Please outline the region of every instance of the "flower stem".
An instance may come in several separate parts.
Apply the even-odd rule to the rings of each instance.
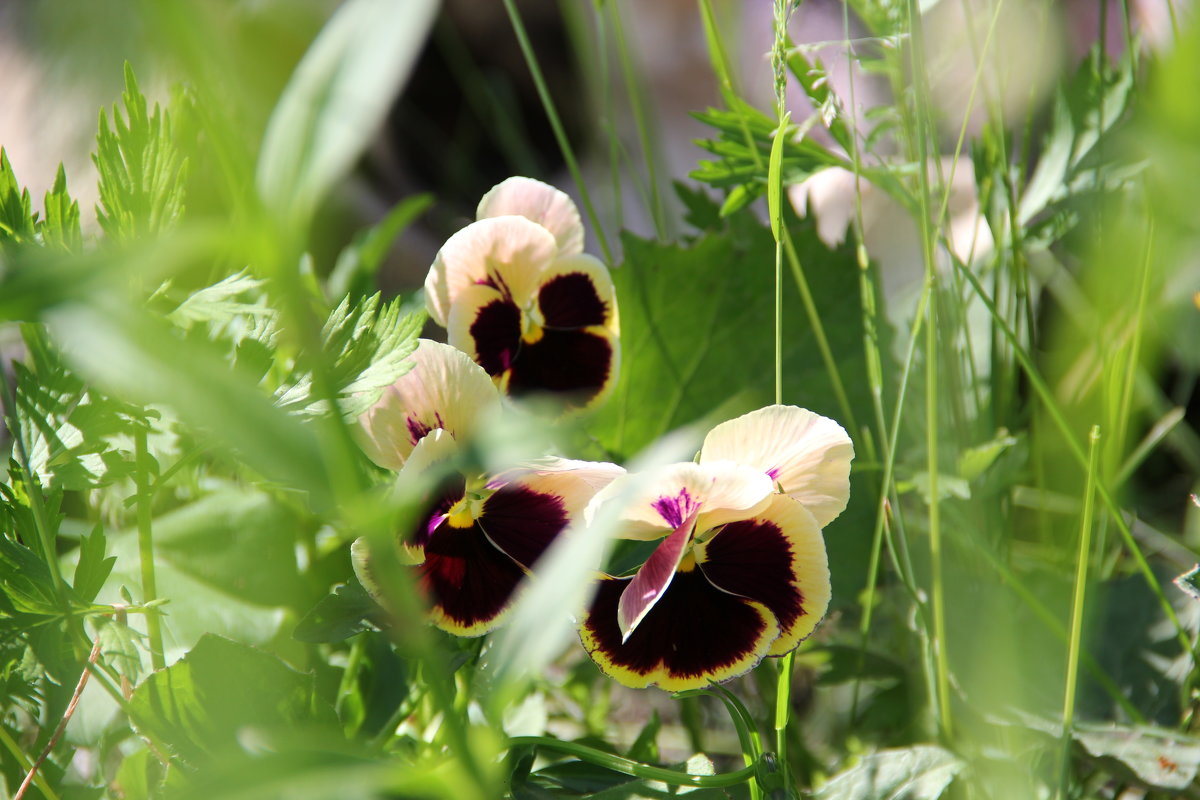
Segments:
[[[584,761],[635,777],[658,781],[675,786],[690,786],[700,788],[720,788],[734,786],[755,779],[756,764],[735,771],[710,775],[698,775],[650,765],[628,759],[583,745],[537,736],[520,736],[509,738],[509,747],[526,745],[543,748],[572,755]]]
[[[1081,648],[1083,613],[1088,575],[1095,490],[1098,470],[1098,444],[1100,437],[1099,425],[1093,425],[1089,437],[1089,455],[1073,598],[1066,681],[1064,693],[1062,742],[1060,770],[1060,782],[1057,794],[1059,798],[1066,796],[1069,776],[1069,752],[1071,744],[1076,690]]]
[[[135,442],[136,513],[143,602],[147,603],[157,598],[151,508],[153,496],[150,481],[149,459],[146,430],[142,423],[135,423],[134,438]],[[147,609],[146,617],[148,640],[152,667],[156,670],[165,668],[161,623],[157,609]]]

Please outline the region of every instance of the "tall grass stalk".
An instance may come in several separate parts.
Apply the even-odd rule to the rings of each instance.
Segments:
[[[136,513],[141,578],[144,603],[157,598],[152,522],[152,492],[146,431],[143,425],[136,423],[134,437],[135,445]],[[149,608],[146,612],[148,643],[152,666],[156,670],[165,668],[165,660],[160,616],[156,608]]]
[[[612,251],[595,209],[575,156],[542,73],[539,62],[530,42],[521,16],[513,0],[502,0],[541,102],[565,162],[571,174],[595,236],[603,253],[606,263],[612,264],[614,260]]]
[[[1089,568],[1095,488],[1097,484],[1100,427],[1094,424],[1089,435],[1089,455],[1074,586],[1063,711],[1062,746],[1060,758],[1060,780],[1057,795],[1060,799],[1067,796],[1069,777],[1069,754],[1074,718],[1079,659],[1081,648],[1083,617]]]

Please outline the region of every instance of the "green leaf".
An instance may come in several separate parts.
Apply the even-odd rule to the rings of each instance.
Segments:
[[[49,313],[49,327],[80,372],[115,395],[131,401],[171,406],[182,422],[209,435],[211,443],[226,451],[238,454],[241,463],[269,479],[279,481],[291,489],[309,492],[318,508],[328,503],[330,486],[315,432],[277,408],[258,385],[258,376],[231,368],[226,356],[215,343],[180,337],[178,330],[140,310],[99,296],[88,306],[66,306]]]
[[[323,341],[332,362],[330,378],[338,394],[339,411],[348,418],[356,418],[377,401],[385,389],[413,367],[409,357],[416,349],[418,336],[425,320],[423,311],[402,315],[400,299],[382,304],[380,293],[351,304],[347,296],[331,313],[323,328]],[[328,412],[327,403],[314,397],[311,376],[303,376],[300,380],[280,390],[278,402],[280,406],[296,413],[314,415]]]
[[[774,132],[768,169],[767,186],[769,219],[773,237],[777,242],[781,240],[781,230],[783,222],[782,197],[783,186],[782,167],[782,159],[784,146],[788,138],[788,124],[791,114],[786,114],[779,122],[777,130]]]
[[[1200,564],[1196,564],[1193,568],[1182,574],[1176,577],[1173,581],[1177,587],[1194,599],[1200,601]]]
[[[357,582],[339,585],[300,620],[293,633],[294,638],[306,642],[332,642],[341,641],[370,628],[369,619],[381,610],[378,606]]]
[[[128,679],[131,685],[136,685],[140,679],[142,671],[142,653],[145,649],[143,642],[146,637],[122,621],[117,621],[102,617],[96,617],[96,622],[103,661],[116,669],[118,673]]]
[[[814,800],[922,800],[937,800],[964,766],[963,762],[945,749],[930,745],[917,745],[908,748],[885,750],[865,756],[858,764],[836,775],[813,793]]]
[[[21,613],[45,616],[58,616],[64,613],[63,605],[57,598],[49,569],[45,562],[30,549],[4,536],[0,536],[0,587],[7,596],[14,609]]]
[[[1111,767],[1119,765],[1144,787],[1165,791],[1179,791],[1187,788],[1195,779],[1200,768],[1200,738],[1161,728],[1146,726],[1100,725],[1083,724],[1076,728],[1074,738],[1091,756],[1099,758]]]
[[[150,750],[145,748],[134,751],[123,759],[116,775],[115,786],[124,800],[150,800],[159,796],[157,790],[164,776],[164,767]]]
[[[287,225],[303,225],[325,193],[352,166],[389,111],[395,97],[406,82],[435,17],[437,0],[409,0],[399,3],[383,0],[350,0],[340,5],[301,60],[271,117],[262,144],[257,173],[257,185],[265,201]]]
[[[36,216],[32,212],[29,193],[19,185],[4,148],[0,148],[0,245],[28,243],[34,241]]]
[[[264,303],[264,299],[258,291],[263,285],[263,281],[252,277],[246,270],[242,270],[212,285],[192,293],[166,316],[170,320],[186,330],[198,322],[228,323],[240,317],[262,317],[270,319],[275,318],[275,311]]]
[[[128,709],[131,721],[138,732],[190,765],[199,765],[222,753],[238,751],[238,737],[252,730],[268,730],[301,726],[332,724],[332,710],[313,704],[313,676],[298,673],[273,655],[219,636],[205,635],[189,653],[174,664],[151,675],[135,690]]]
[[[53,188],[44,197],[45,218],[41,228],[42,241],[48,246],[72,252],[78,252],[82,247],[82,235],[80,214],[78,203],[69,195],[64,166],[60,163]]]
[[[969,482],[975,480],[987,470],[1005,450],[1017,444],[1017,439],[1008,433],[1007,429],[1001,428],[992,440],[968,449],[961,454],[958,460],[958,476]]]
[[[102,526],[97,524],[91,534],[81,537],[79,551],[72,586],[80,601],[86,604],[93,602],[112,571],[116,561],[116,556],[106,556],[107,541]]]
[[[657,763],[659,759],[659,752],[657,742],[657,738],[661,728],[661,719],[657,710],[653,710],[650,718],[640,732],[626,754],[629,759],[646,763]]]
[[[96,153],[92,156],[99,174],[99,193],[98,222],[108,237],[117,240],[128,240],[159,233],[175,223],[182,214],[186,164],[173,140],[169,114],[155,104],[152,113],[139,88],[131,66],[125,63],[124,115],[115,105],[112,110],[112,127],[105,112],[101,110]]]

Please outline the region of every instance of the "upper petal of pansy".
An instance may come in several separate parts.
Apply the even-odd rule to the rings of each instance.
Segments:
[[[546,228],[522,216],[509,215],[482,219],[470,224],[450,237],[439,251],[425,282],[426,306],[432,318],[445,327],[460,293],[472,285],[489,286],[521,309],[528,305],[542,272],[557,256],[558,246],[553,234]]]
[[[540,325],[550,329],[570,330],[598,326],[605,327],[615,334],[619,329],[615,288],[609,270],[601,261],[586,253],[557,259],[542,272],[536,292],[536,299],[541,318]]]
[[[617,478],[625,474],[625,470],[618,465],[605,462],[593,462],[555,457],[547,457],[496,475],[488,484],[492,489],[512,483],[517,483],[539,493],[552,495],[560,499],[572,519],[580,518],[584,509],[594,496]]]
[[[733,520],[751,515],[768,505],[774,486],[764,472],[732,462],[712,462],[704,464],[683,463],[666,466],[646,473],[628,474],[617,479],[597,494],[585,512],[585,520],[590,523],[604,503],[620,503],[618,514],[622,521],[616,536],[620,539],[655,540],[676,529],[695,511],[699,511],[695,530],[704,531]]]
[[[523,216],[543,226],[555,236],[560,255],[572,255],[582,252],[584,241],[584,230],[577,207],[567,194],[540,181],[524,177],[511,177],[491,189],[481,200],[477,209],[477,219],[481,219],[509,215]]]
[[[817,521],[800,502],[784,495],[775,495],[769,506],[752,517],[727,524],[708,540],[697,544],[694,553],[699,569],[717,589],[764,605],[776,619],[780,632],[769,651],[768,655],[781,655],[790,651],[812,632],[826,613],[830,599],[831,587],[825,545]]]
[[[379,401],[360,417],[361,443],[368,456],[380,466],[394,470],[400,470],[415,447],[431,430],[440,428],[459,438],[469,436],[473,426],[499,405],[499,395],[489,377],[470,357],[451,346],[421,339],[413,356],[414,367],[384,391]]]
[[[787,494],[800,501],[812,513],[820,527],[824,527],[844,510],[848,502],[850,463],[854,455],[853,444],[842,426],[830,419],[795,406],[771,405],[718,425],[705,437],[699,463],[721,460],[731,460],[763,471]]]

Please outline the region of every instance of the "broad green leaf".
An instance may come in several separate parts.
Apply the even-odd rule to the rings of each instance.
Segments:
[[[813,793],[814,800],[937,800],[964,766],[963,762],[945,749],[930,745],[918,745],[907,748],[884,750],[863,757],[859,763],[833,777]]]
[[[270,119],[261,148],[257,173],[257,186],[266,203],[288,225],[302,225],[334,182],[350,169],[390,109],[394,98],[405,84],[439,8],[436,0],[349,0],[338,8],[301,60]]]
[[[369,618],[380,612],[379,608],[357,581],[337,586],[334,591],[319,601],[298,623],[293,633],[296,639],[306,642],[332,642],[341,641],[370,628]]]
[[[1146,726],[1096,725],[1086,724],[1078,726],[1073,737],[1091,756],[1103,759],[1111,766],[1116,762],[1125,767],[1139,783],[1149,788],[1167,791],[1185,790],[1194,781],[1200,768],[1200,738],[1165,729]]]
[[[187,655],[170,666],[151,675],[136,689],[129,703],[129,717],[140,733],[189,765],[201,765],[219,754],[239,750],[239,736],[253,729],[267,730],[304,725],[324,726],[332,723],[332,713],[313,702],[313,677],[294,670],[271,654],[219,636],[205,635]]]
[[[155,105],[152,112],[139,88],[131,66],[125,63],[124,114],[114,105],[111,128],[106,112],[101,111],[96,152],[93,156],[99,175],[99,193],[98,222],[107,235],[114,240],[131,239],[162,232],[178,220],[183,211],[184,181],[187,166],[173,140],[169,114]]]

